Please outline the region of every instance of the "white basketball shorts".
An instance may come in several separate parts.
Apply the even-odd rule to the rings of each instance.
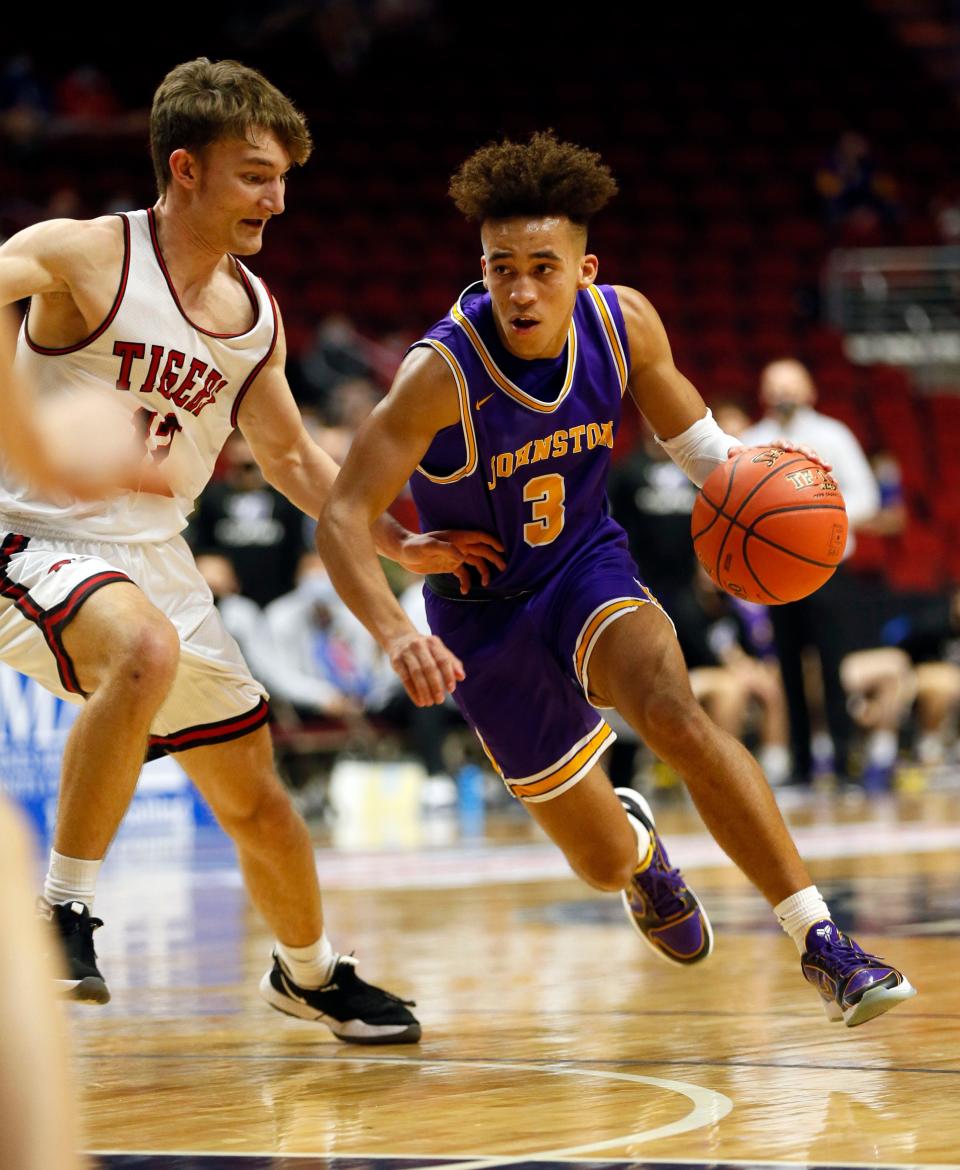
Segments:
[[[267,692],[251,675],[236,641],[228,634],[186,542],[179,536],[160,544],[134,544],[47,539],[0,532],[0,661],[31,677],[58,696],[78,704],[85,698],[63,640],[63,632],[87,599],[100,588],[118,582],[132,582],[173,624],[180,635],[181,653],[175,681],[151,727],[149,755],[181,751],[239,737],[261,726],[268,717]]]

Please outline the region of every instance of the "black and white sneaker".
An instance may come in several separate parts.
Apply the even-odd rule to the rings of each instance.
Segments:
[[[285,1014],[306,1020],[323,1022],[337,1038],[348,1043],[371,1045],[414,1043],[421,1039],[421,1025],[407,1008],[413,1004],[365,982],[355,973],[356,959],[351,956],[339,956],[331,979],[327,984],[315,989],[301,987],[294,982],[275,951],[272,968],[264,976],[260,984],[260,993],[269,1005]]]
[[[55,987],[60,995],[74,1000],[104,1004],[110,1001],[110,992],[97,966],[97,958],[93,941],[93,932],[103,925],[103,921],[91,916],[88,906],[78,901],[51,905],[43,898],[38,898],[37,913],[49,922],[60,941],[63,955],[62,965],[65,969],[65,977],[55,978]]]

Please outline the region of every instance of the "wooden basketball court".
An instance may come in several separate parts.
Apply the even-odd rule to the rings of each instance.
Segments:
[[[628,926],[616,897],[596,895],[565,873],[562,858],[523,821],[508,819],[505,831],[472,843],[387,852],[318,850],[330,934],[336,946],[357,951],[363,977],[416,999],[425,1035],[420,1045],[365,1049],[339,1043],[323,1028],[273,1013],[256,994],[272,942],[248,906],[225,840],[217,835],[190,848],[117,848],[105,867],[96,908],[107,924],[96,940],[114,998],[107,1007],[70,1006],[86,1144],[101,1167],[152,1170],[387,1170],[449,1165],[460,1170],[554,1164],[620,1167],[650,1164],[870,1167],[959,1166],[960,1147],[960,793],[947,791],[863,803],[820,798],[789,814],[818,882],[844,929],[905,969],[920,995],[896,1010],[855,1030],[827,1022],[814,991],[801,979],[797,954],[760,899],[716,850],[686,806],[660,809],[664,839],[711,912],[717,935],[716,953],[700,969],[674,969],[656,958]]]

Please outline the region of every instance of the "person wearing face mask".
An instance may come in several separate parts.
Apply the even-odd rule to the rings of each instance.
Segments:
[[[303,718],[325,716],[335,718],[360,714],[378,683],[378,649],[367,632],[338,597],[319,557],[306,553],[300,560],[295,589],[271,602],[264,611],[272,649],[273,667],[272,694],[291,704]]]
[[[834,752],[834,770],[839,779],[850,776],[849,751],[853,728],[840,678],[840,663],[845,654],[861,646],[852,620],[856,613],[850,581],[841,565],[831,579],[813,595],[796,602],[769,608],[788,701],[794,781],[809,784],[813,770],[810,718],[804,682],[803,655],[808,646],[816,651],[821,668],[825,714]],[[831,467],[845,498],[849,522],[849,534],[844,560],[854,551],[856,529],[870,521],[880,509],[880,490],[858,439],[844,423],[814,410],[817,389],[807,368],[797,359],[785,358],[768,363],[760,377],[760,397],[765,410],[764,417],[740,436],[746,446],[764,445],[784,438],[813,447]]]

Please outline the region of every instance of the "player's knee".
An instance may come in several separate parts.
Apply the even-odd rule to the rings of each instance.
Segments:
[[[671,688],[652,692],[645,697],[639,707],[640,732],[647,743],[656,751],[661,751],[661,745],[670,744],[678,747],[695,740],[701,735],[704,716],[702,709],[688,689]]]
[[[179,661],[180,643],[178,634],[171,622],[158,612],[141,621],[120,640],[114,663],[114,673],[125,686],[147,698],[166,694],[173,682]]]
[[[233,837],[260,842],[281,842],[288,838],[291,832],[297,832],[302,822],[294,809],[289,796],[276,777],[271,774],[263,777],[261,783],[247,784],[241,793],[231,787],[229,802],[220,802],[212,799],[214,809],[225,831]]]

